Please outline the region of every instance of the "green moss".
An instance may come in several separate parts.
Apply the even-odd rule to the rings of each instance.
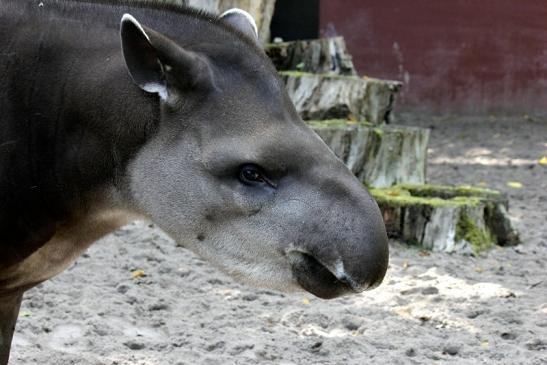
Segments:
[[[501,193],[493,190],[477,188],[468,186],[458,186],[454,187],[450,186],[434,185],[422,184],[424,185],[407,184],[403,184],[384,189],[371,189],[371,193],[380,204],[380,202],[398,206],[421,205],[429,205],[434,207],[445,206],[476,206],[483,203],[488,200],[498,200],[502,198]]]
[[[426,197],[414,196],[407,190],[396,186],[396,187],[384,189],[370,189],[370,192],[379,204],[388,204],[393,206],[402,207],[417,205],[428,205],[433,207],[450,206],[458,206],[466,204],[462,201],[447,200],[436,197]]]
[[[478,199],[487,199],[498,200],[504,197],[500,192],[494,190],[475,187],[466,185],[458,186],[448,186],[424,184],[416,185],[418,184],[401,184],[399,187],[410,191],[412,195],[416,196],[431,197],[438,197],[444,199],[449,199],[456,198],[461,199],[468,197]]]
[[[288,70],[290,71],[279,71],[279,74],[282,76],[296,77],[313,76],[314,74],[307,72],[298,71],[292,70]]]
[[[469,242],[474,252],[477,253],[484,251],[490,248],[494,245],[494,238],[488,230],[479,228],[473,220],[466,214],[462,213],[457,223],[456,230],[456,237],[455,237],[457,241],[464,240]]]
[[[380,138],[384,137],[386,135],[392,136],[396,136],[400,138],[404,138],[405,133],[408,131],[399,127],[395,127],[392,125],[379,125],[371,123],[365,120],[359,120],[359,121],[344,119],[329,119],[325,120],[309,120],[305,122],[314,129],[335,128],[339,128],[344,129],[353,126],[366,127],[370,128],[375,135]],[[409,185],[409,189],[413,187],[413,185]],[[428,195],[424,191],[424,196]],[[421,187],[418,184],[417,187]]]
[[[295,70],[289,70],[285,71],[279,71],[280,76],[297,77],[320,77],[336,79],[353,80],[362,80],[362,79],[356,76],[350,76],[335,74],[316,74],[308,72],[304,72]]]
[[[462,204],[472,206],[477,206],[477,205],[485,202],[485,198],[483,197],[469,196],[457,196],[455,197],[450,199],[451,201],[464,203]]]
[[[328,128],[344,128],[349,126],[353,126],[357,125],[362,126],[370,126],[373,125],[365,121],[353,121],[341,119],[331,119],[327,120],[318,120],[306,121],[306,123],[315,129]]]
[[[283,41],[281,42],[271,42],[264,45],[265,50],[273,49],[278,48],[280,48],[294,42],[290,41]]]
[[[376,127],[376,128],[373,129],[374,133],[379,137],[381,138],[384,134],[384,130],[381,128]]]
[[[402,85],[399,81],[384,80],[375,78],[367,77],[360,77],[351,75],[347,75],[324,73],[316,73],[304,72],[297,70],[284,70],[282,71],[278,71],[279,75],[283,76],[292,77],[319,77],[335,79],[340,79],[348,81],[361,81],[365,84],[374,84],[387,87],[391,92],[398,91]]]

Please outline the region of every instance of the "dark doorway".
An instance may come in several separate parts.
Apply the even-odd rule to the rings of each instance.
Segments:
[[[313,39],[318,38],[319,32],[319,0],[276,0],[275,9],[271,24],[271,31],[272,39],[279,37],[285,41],[289,41],[303,39]]]

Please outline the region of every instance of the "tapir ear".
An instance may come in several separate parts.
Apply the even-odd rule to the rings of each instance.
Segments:
[[[191,90],[208,90],[214,86],[213,73],[205,57],[197,53],[186,50],[164,35],[142,25],[133,17],[129,14],[125,14],[122,18],[121,25],[121,36],[122,48],[127,68],[134,82],[144,91],[157,94],[164,100],[168,99],[172,92],[183,92]]]
[[[163,99],[167,99],[168,94],[163,65],[160,61],[157,50],[152,46],[149,36],[137,20],[129,14],[124,14],[121,21],[121,38],[123,54],[129,72],[134,82],[143,90],[150,93],[157,93]]]
[[[250,37],[255,40],[258,40],[258,30],[254,18],[247,12],[238,8],[234,8],[227,11],[220,15],[220,19],[221,19],[226,23],[237,29]]]

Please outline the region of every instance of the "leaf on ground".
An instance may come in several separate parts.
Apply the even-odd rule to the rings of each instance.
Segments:
[[[480,273],[484,272],[484,268],[483,268],[479,266],[475,267],[475,272]]]
[[[511,182],[507,182],[507,186],[515,189],[519,189],[523,187],[523,184],[519,182],[513,181],[509,181]]]
[[[543,166],[547,166],[547,156],[543,156],[543,157],[539,159],[538,163]]]
[[[308,305],[310,304],[310,300],[307,298],[303,298],[302,301],[303,304]]]
[[[131,272],[133,279],[144,277],[146,276],[146,272],[145,274],[144,270],[135,270]]]
[[[488,340],[484,340],[482,341],[481,342],[481,347],[485,348],[489,348],[489,342]]]
[[[29,311],[20,311],[19,313],[19,317],[29,317],[33,314]]]
[[[543,280],[539,281],[528,286],[527,289],[532,289],[542,284],[543,282]]]

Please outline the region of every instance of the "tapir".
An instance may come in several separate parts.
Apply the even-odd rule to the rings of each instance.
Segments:
[[[218,16],[188,8],[149,1],[124,1],[0,0],[0,364],[6,364],[23,292],[61,272],[95,241],[135,218],[153,221],[177,242],[235,278],[248,283],[283,291],[305,290],[321,298],[332,298],[376,287],[384,277],[388,263],[387,233],[378,206],[360,182],[299,117],[272,65],[261,48],[254,19],[247,13],[236,8]]]

